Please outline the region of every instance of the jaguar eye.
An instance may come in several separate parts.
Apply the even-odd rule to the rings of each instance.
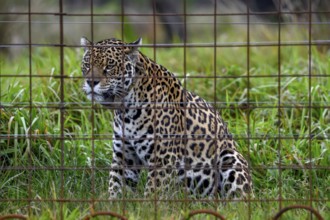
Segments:
[[[108,71],[106,70],[108,69],[104,69],[103,72],[103,74],[107,74]]]

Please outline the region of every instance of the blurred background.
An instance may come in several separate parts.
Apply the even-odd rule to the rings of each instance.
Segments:
[[[299,29],[306,33],[304,40],[308,40],[309,0],[216,0],[140,0],[136,1],[112,0],[96,0],[92,1],[80,0],[63,0],[64,26],[63,36],[65,45],[78,45],[80,37],[84,36],[98,40],[106,38],[115,37],[130,41],[142,36],[147,43],[169,43],[174,42],[179,43],[185,41],[189,43],[213,43],[216,37],[222,37],[221,42],[243,42],[247,40],[247,23],[249,18],[250,42],[277,40],[277,34],[273,35],[265,32],[263,27],[278,29],[279,21],[284,29],[287,25],[292,31]],[[31,43],[36,44],[59,44],[60,35],[59,14],[59,0],[44,0],[2,0],[0,7],[0,35],[1,52],[14,56],[22,51],[29,41],[29,19],[31,20]],[[324,40],[328,38],[329,22],[330,1],[322,0],[312,0],[311,5],[312,36],[314,40]],[[235,30],[235,35],[226,36],[228,29]],[[32,14],[29,18],[29,1]]]

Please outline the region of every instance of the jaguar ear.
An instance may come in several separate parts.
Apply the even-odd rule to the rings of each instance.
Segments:
[[[83,37],[80,39],[80,43],[82,47],[83,45],[84,51],[90,50],[89,49],[91,48],[92,44],[93,43],[86,38],[87,37]]]
[[[139,46],[143,45],[142,44],[142,38],[139,38],[139,39],[131,43],[129,43],[127,49],[126,48],[125,52],[132,61],[136,63],[138,59],[139,51],[138,52]]]
[[[139,38],[135,41],[129,44],[132,45],[134,45],[138,50],[138,46],[142,45],[142,38],[141,37]]]

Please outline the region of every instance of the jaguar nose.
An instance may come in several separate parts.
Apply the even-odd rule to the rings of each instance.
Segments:
[[[98,84],[99,84],[100,81],[94,80],[86,80],[87,84],[92,88],[96,86]]]

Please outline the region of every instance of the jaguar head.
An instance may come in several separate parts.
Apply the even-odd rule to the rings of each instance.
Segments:
[[[113,38],[94,43],[83,37],[81,40],[81,44],[84,48],[84,53],[81,66],[83,76],[85,80],[83,85],[83,89],[89,100],[93,100],[107,106],[116,106],[120,105],[122,100],[128,93],[133,83],[135,76],[135,68],[139,58],[138,46],[142,45],[142,40],[140,37],[137,41],[128,44],[122,41]]]

